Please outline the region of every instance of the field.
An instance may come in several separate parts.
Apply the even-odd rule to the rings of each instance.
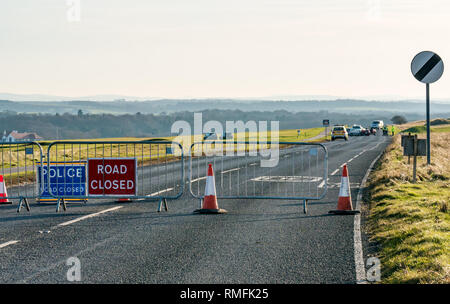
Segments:
[[[188,155],[191,144],[195,142],[204,142],[202,135],[191,136],[152,138],[107,138],[88,140],[66,140],[60,141],[56,144],[46,141],[39,142],[46,162],[49,156],[52,162],[67,162],[85,161],[90,158],[115,157],[132,157],[137,159],[139,165],[147,165],[173,161],[180,158],[181,152],[177,145],[171,150],[171,140],[177,140],[183,147],[184,156]],[[2,144],[0,148],[0,159],[1,163],[0,172],[11,185],[28,182],[36,177],[35,165],[40,162],[40,151],[38,145],[26,144]],[[321,134],[325,130],[322,128],[315,128],[311,129],[302,129],[299,137],[297,130],[280,130],[278,142],[291,142],[306,141]],[[235,151],[243,148],[231,143],[236,140],[243,141],[258,142],[259,134],[246,132],[233,134],[233,139],[227,140],[212,140],[216,144],[207,146],[226,151],[231,148]],[[268,146],[257,144],[250,148],[258,150]],[[269,132],[267,142],[271,142],[271,136]],[[135,142],[131,144],[123,143],[126,141]],[[259,140],[265,142],[264,138],[259,138]],[[194,146],[194,153],[198,146]],[[243,149],[250,149],[249,145]]]
[[[426,157],[418,157],[417,182],[412,183],[412,165],[408,163],[408,157],[403,155],[400,145],[400,134],[396,135],[393,142],[387,149],[370,178],[369,192],[366,200],[369,205],[369,232],[371,239],[377,246],[382,268],[382,283],[450,283],[450,215],[448,210],[450,206],[450,164],[449,160],[450,142],[450,132],[449,125],[434,125],[431,130],[431,166],[426,165]],[[419,138],[424,138],[423,121],[402,126],[403,131],[419,134]]]

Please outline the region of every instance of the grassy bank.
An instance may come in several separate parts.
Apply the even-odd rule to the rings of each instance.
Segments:
[[[369,206],[368,230],[372,240],[377,246],[382,269],[382,283],[450,283],[450,216],[449,212],[450,202],[450,164],[449,160],[450,142],[450,131],[442,131],[449,125],[432,127],[440,130],[431,132],[431,165],[427,166],[425,157],[418,157],[417,178],[417,184],[412,184],[412,161],[408,165],[408,157],[404,157],[400,145],[400,135],[396,135],[393,142],[388,148],[369,178],[369,192],[366,200]],[[408,132],[417,131],[420,138],[424,138],[422,129],[423,123],[404,127]]]

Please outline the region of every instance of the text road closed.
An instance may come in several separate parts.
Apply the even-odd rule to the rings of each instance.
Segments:
[[[136,159],[89,159],[88,164],[89,191],[89,195],[136,195]]]

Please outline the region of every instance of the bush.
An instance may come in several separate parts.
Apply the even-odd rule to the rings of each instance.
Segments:
[[[400,115],[396,115],[391,118],[392,123],[402,125],[400,124],[404,124],[408,122],[407,121],[405,117]]]

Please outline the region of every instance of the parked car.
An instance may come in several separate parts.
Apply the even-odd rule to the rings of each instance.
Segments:
[[[364,128],[362,131],[362,135],[369,136],[371,135],[371,132],[369,128]]]
[[[346,140],[347,142],[348,138],[348,133],[345,126],[341,125],[337,125],[333,127],[331,134],[331,140],[333,141],[338,138],[341,138]]]
[[[347,133],[351,136],[359,136],[361,135],[363,130],[362,126],[358,125],[353,125],[349,132]]]

